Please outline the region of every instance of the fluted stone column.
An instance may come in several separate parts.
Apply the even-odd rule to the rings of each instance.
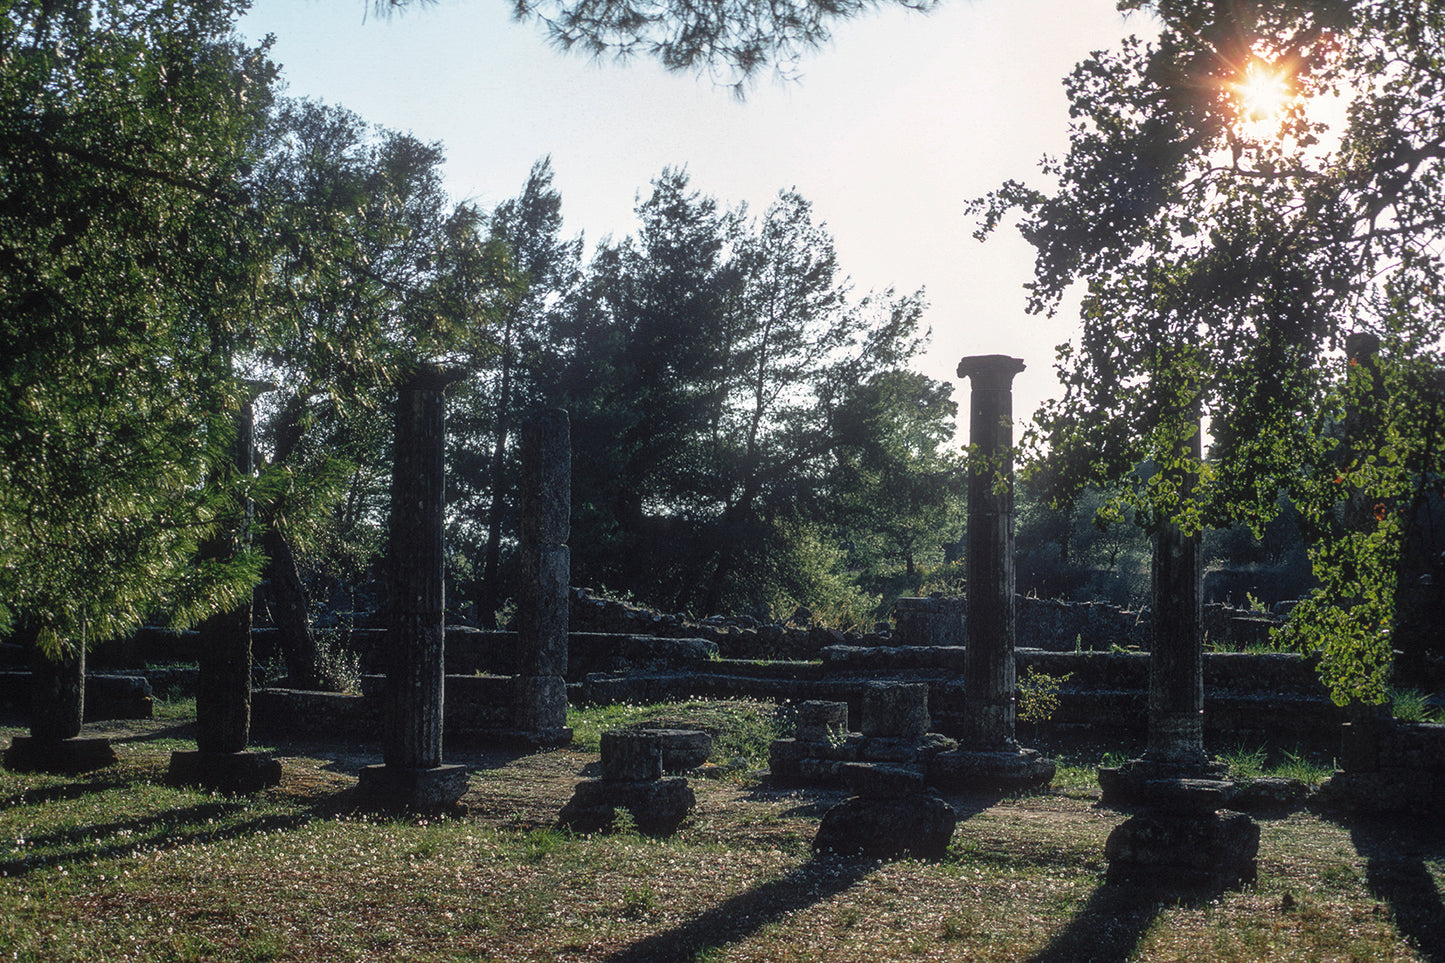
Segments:
[[[1152,614],[1146,761],[1182,770],[1203,773],[1209,765],[1203,742],[1203,620],[1202,593],[1204,569],[1202,532],[1187,534],[1175,522],[1164,522],[1155,534],[1151,570]],[[1193,436],[1186,444],[1189,456],[1197,462],[1201,455],[1201,441],[1196,417]],[[1191,491],[1198,480],[1192,474],[1183,483]]]
[[[198,662],[197,713],[197,751],[173,751],[168,772],[170,782],[197,785],[229,792],[251,792],[279,783],[282,766],[268,755],[247,752],[250,726],[252,651],[252,607],[248,601],[231,610],[210,616],[200,626],[201,647]],[[248,478],[254,472],[254,400],[275,386],[262,382],[247,382],[236,416],[233,455],[234,478]],[[254,509],[251,501],[243,496],[239,505],[235,532],[211,541],[203,550],[203,556],[218,560],[232,558],[241,547]]]
[[[395,411],[393,472],[391,492],[388,611],[388,670],[384,703],[383,764],[362,770],[360,790],[383,804],[430,810],[453,805],[466,790],[466,767],[443,765],[444,655],[443,541],[444,527],[444,389],[461,375],[429,364],[418,367],[400,386]]]
[[[1016,626],[1012,437],[1012,379],[1025,368],[1023,360],[1003,355],[982,355],[962,358],[956,374],[971,380],[970,425],[972,451],[968,483],[966,643],[963,676],[965,711],[959,750],[939,754],[930,762],[929,781],[939,785],[1011,788],[1048,784],[1056,769],[1054,761],[1042,758],[1036,750],[1018,748],[1015,736],[1016,669],[1014,660]]]
[[[1000,355],[967,356],[958,365],[958,376],[971,379],[970,428],[972,454],[968,480],[966,571],[967,591],[964,685],[967,714],[961,740],[964,747],[976,749],[1012,749],[1015,745],[1015,581],[1012,441],[1012,379],[1026,367],[1021,359]]]
[[[531,744],[559,745],[571,742],[571,730],[566,727],[570,562],[569,550],[571,466],[570,423],[566,410],[548,409],[528,421],[522,428],[522,473],[520,497],[520,582],[518,588],[518,654],[514,684],[514,718],[518,737]]]

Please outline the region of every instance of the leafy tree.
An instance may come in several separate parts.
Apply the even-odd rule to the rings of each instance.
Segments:
[[[21,620],[52,655],[130,631],[149,613],[161,610],[180,625],[234,604],[250,591],[258,561],[251,553],[195,565],[198,547],[221,526],[236,526],[233,495],[210,468],[226,460],[234,407],[242,389],[226,362],[246,319],[245,296],[256,270],[251,212],[237,184],[251,162],[254,137],[275,71],[262,48],[244,48],[230,37],[234,3],[109,0],[98,3],[10,2],[0,18],[0,359],[0,630]]]
[[[521,194],[498,205],[489,216],[489,237],[507,248],[522,291],[504,305],[492,325],[499,343],[481,377],[459,386],[452,396],[448,430],[453,442],[448,464],[453,465],[455,536],[465,545],[481,545],[475,552],[462,548],[463,555],[477,559],[477,615],[484,627],[495,627],[495,614],[502,601],[501,553],[503,529],[519,468],[513,442],[517,419],[542,403],[542,386],[550,377],[551,356],[545,349],[549,328],[557,324],[561,301],[578,284],[582,239],[562,240],[561,196],[554,187],[550,157],[535,163]]]
[[[611,55],[623,59],[638,55],[655,57],[670,70],[697,70],[705,67],[730,70],[738,87],[759,70],[771,66],[783,72],[792,69],[805,50],[828,43],[834,21],[849,19],[888,3],[916,10],[930,10],[936,0],[776,0],[766,3],[747,0],[695,4],[686,0],[642,0],[620,3],[610,0],[513,0],[516,19],[540,21],[555,44],[565,49],[579,48],[596,56]],[[432,0],[374,0],[373,6],[380,11],[402,10]]]
[[[1078,345],[1060,349],[1065,398],[1042,414],[1041,427],[1064,496],[1081,485],[1122,479],[1148,458],[1160,469],[1132,495],[1139,509],[1192,526],[1244,518],[1258,525],[1275,514],[1279,489],[1287,485],[1323,535],[1350,482],[1374,505],[1400,493],[1369,466],[1434,449],[1417,434],[1433,401],[1398,379],[1391,403],[1403,406],[1373,450],[1351,449],[1340,427],[1354,387],[1341,354],[1350,331],[1373,331],[1398,371],[1436,366],[1445,310],[1440,240],[1445,206],[1445,59],[1439,3],[1161,0],[1123,5],[1153,12],[1161,30],[1150,43],[1134,39],[1082,62],[1066,82],[1074,119],[1068,155],[1045,165],[1060,185],[1046,194],[1012,181],[976,206],[986,235],[1014,208],[1023,210],[1022,231],[1038,252],[1030,307],[1051,311],[1073,281],[1088,282]],[[1313,556],[1323,592],[1299,624],[1310,644],[1325,647],[1327,676],[1337,697],[1383,698],[1389,646],[1378,641],[1394,617],[1390,545],[1399,543],[1389,513],[1320,542]],[[1208,417],[1213,441],[1208,465],[1179,454],[1196,411]],[[1415,463],[1393,477],[1414,484],[1437,475],[1434,464]],[[1198,472],[1202,487],[1186,499],[1177,480]],[[1342,555],[1342,545],[1358,540],[1381,549]]]

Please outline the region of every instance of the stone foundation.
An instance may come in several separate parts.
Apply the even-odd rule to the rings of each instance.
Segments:
[[[429,768],[409,769],[378,764],[364,767],[359,774],[358,791],[369,804],[381,809],[426,812],[444,811],[455,807],[467,789],[468,769],[461,765],[443,765]]]
[[[188,751],[172,752],[166,781],[173,785],[195,786],[227,794],[247,794],[278,785],[282,776],[282,764],[267,754],[248,751],[231,753]]]
[[[68,774],[78,774],[97,770],[117,763],[119,759],[109,739],[98,737],[77,737],[59,740],[39,740],[29,736],[16,736],[5,754],[4,764],[7,769],[16,772],[38,772]]]

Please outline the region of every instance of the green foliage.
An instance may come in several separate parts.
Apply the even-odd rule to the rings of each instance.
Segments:
[[[1404,722],[1427,723],[1436,723],[1441,721],[1441,713],[1429,703],[1427,695],[1417,690],[1409,689],[1391,689],[1390,694],[1390,702],[1394,718]]]
[[[1072,677],[1072,672],[1057,677],[1047,673],[1037,672],[1033,666],[1029,666],[1024,677],[1017,681],[1017,719],[1036,724],[1049,721],[1060,705],[1058,696],[1061,685]]]
[[[1264,774],[1267,752],[1263,746],[1249,749],[1240,744],[1230,751],[1215,757],[1216,761],[1226,765],[1229,778],[1237,780],[1248,780],[1258,778]]]
[[[1127,4],[1155,15],[1159,34],[1090,56],[1066,81],[1073,119],[1068,156],[1044,165],[1059,185],[1046,194],[1011,181],[975,206],[985,235],[1018,208],[1022,232],[1038,252],[1030,309],[1053,310],[1073,282],[1086,281],[1079,337],[1059,351],[1065,397],[1041,412],[1028,443],[1048,467],[1049,501],[1065,504],[1087,486],[1125,483],[1118,502],[1151,527],[1169,519],[1189,530],[1245,521],[1258,533],[1281,509],[1280,491],[1288,490],[1308,529],[1319,591],[1297,614],[1294,630],[1303,645],[1323,650],[1325,676],[1337,701],[1381,701],[1403,600],[1396,592],[1413,504],[1438,479],[1438,384],[1425,373],[1439,367],[1445,322],[1445,278],[1436,212],[1445,204],[1445,151],[1436,132],[1445,121],[1445,68],[1436,14],[1382,0],[1229,4],[1175,0]],[[1238,85],[1250,65],[1284,69],[1295,98],[1280,117],[1266,124],[1248,116]],[[1374,425],[1349,413],[1364,389],[1340,356],[1350,336],[1363,330],[1382,338],[1385,350],[1369,406],[1387,409]],[[1188,453],[1202,415],[1213,440],[1206,460]]]

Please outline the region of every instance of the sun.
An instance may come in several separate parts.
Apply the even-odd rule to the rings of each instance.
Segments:
[[[1229,85],[1238,105],[1240,120],[1250,124],[1268,123],[1280,120],[1295,95],[1291,76],[1288,71],[1260,60],[1255,60],[1245,67],[1238,81]]]

